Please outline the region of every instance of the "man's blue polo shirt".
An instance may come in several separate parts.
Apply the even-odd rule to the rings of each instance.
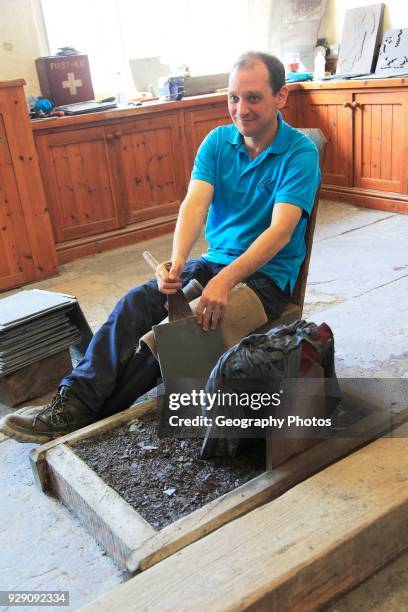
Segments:
[[[293,290],[306,250],[304,237],[308,216],[311,212],[320,177],[317,148],[311,140],[285,122],[278,112],[278,131],[271,145],[254,159],[250,157],[245,147],[242,136],[234,125],[222,126],[209,133],[198,150],[191,178],[206,181],[214,186],[214,196],[209,210],[206,228],[206,238],[210,246],[204,257],[214,263],[229,264],[249,248],[257,237],[270,226],[274,203],[289,203],[299,206],[304,212],[292,235],[290,242],[259,270],[273,279],[283,291],[288,285]]]

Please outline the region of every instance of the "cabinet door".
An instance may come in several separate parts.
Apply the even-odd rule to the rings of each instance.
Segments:
[[[408,129],[407,125],[408,107],[408,92],[385,92],[383,93],[370,93],[358,94],[354,95],[355,159],[355,186],[369,189],[401,193],[407,193],[407,184],[408,174],[407,159]]]
[[[309,92],[305,95],[299,94],[301,127],[320,128],[327,140],[327,145],[324,169],[323,183],[331,185],[349,186],[353,184],[353,156],[352,133],[352,109],[350,105],[352,100],[352,95],[348,93],[337,92],[333,93],[323,92]]]
[[[194,163],[194,159],[198,148],[205,137],[210,131],[219,126],[231,124],[231,120],[227,106],[227,100],[221,104],[211,108],[202,108],[198,107],[194,110],[185,112],[185,123],[188,167],[187,169],[188,175],[190,174]]]
[[[0,291],[26,282],[26,277],[30,277],[29,271],[25,274],[24,265],[32,260],[25,226],[25,222],[21,206],[17,183],[6,134],[3,116],[0,111]]]
[[[120,224],[114,192],[110,162],[103,128],[91,128],[86,128],[40,136],[37,140],[37,145],[40,156],[40,163],[56,241],[61,242],[100,233],[117,228]]]
[[[138,119],[121,123],[106,129],[107,138],[113,144],[112,155],[119,160],[120,188],[119,198],[127,215],[127,223],[138,222],[173,214],[178,210],[185,189],[183,164],[178,116],[176,114],[146,119]]]

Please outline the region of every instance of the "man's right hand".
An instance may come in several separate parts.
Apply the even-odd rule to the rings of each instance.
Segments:
[[[161,292],[167,295],[176,293],[178,289],[182,288],[181,276],[185,263],[185,261],[181,259],[177,259],[172,262],[164,262],[159,265],[156,270],[156,278],[158,283],[158,287]]]

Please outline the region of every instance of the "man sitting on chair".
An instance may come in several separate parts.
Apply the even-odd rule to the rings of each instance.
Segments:
[[[181,205],[174,235],[170,271],[162,263],[158,266],[155,279],[131,290],[122,298],[92,340],[83,359],[71,373],[62,380],[57,395],[44,407],[26,407],[2,419],[0,428],[5,434],[21,442],[44,442],[127,408],[141,395],[154,386],[160,374],[158,363],[148,349],[135,352],[141,336],[166,317],[165,298],[196,277],[204,289],[196,311],[197,320],[204,330],[215,329],[227,307],[230,290],[242,280],[259,295],[269,320],[277,319],[285,308],[295,284],[305,253],[305,230],[320,180],[318,153],[316,146],[305,136],[284,122],[280,112],[288,97],[283,64],[276,58],[265,53],[247,52],[238,59],[229,75],[228,106],[233,125],[218,127],[207,135],[198,151],[186,197]],[[201,259],[187,260],[206,218],[206,237],[209,244],[207,253]]]

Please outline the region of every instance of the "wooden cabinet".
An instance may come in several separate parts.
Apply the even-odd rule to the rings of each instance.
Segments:
[[[57,272],[57,263],[55,246],[51,230],[31,128],[29,123],[23,89],[24,80],[0,82],[0,291],[34,280],[52,275]]]
[[[352,186],[353,178],[353,149],[351,136],[352,130],[352,114],[350,104],[353,96],[347,92],[309,92],[300,94],[300,110],[299,115],[300,127],[315,128],[321,129],[327,141],[327,145],[324,168],[324,182],[333,185]]]
[[[407,188],[408,168],[408,129],[407,125],[408,107],[408,90],[403,81],[393,84],[388,81],[388,89],[374,81],[364,81],[362,85],[357,82],[337,83],[318,91],[307,89],[299,93],[300,107],[298,116],[300,127],[320,127],[328,140],[321,195],[333,199],[338,199],[374,208],[404,212],[408,212]]]

